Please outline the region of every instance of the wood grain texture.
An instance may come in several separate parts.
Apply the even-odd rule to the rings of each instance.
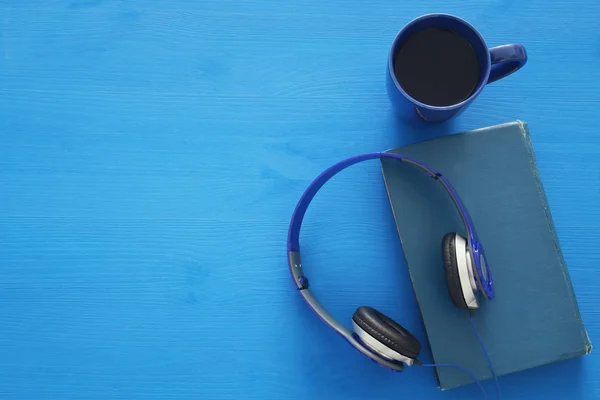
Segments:
[[[600,33],[597,22],[600,3],[588,0],[578,4],[535,1],[338,1],[178,1],[27,0],[0,2],[0,399],[279,399],[283,398],[380,399],[407,397],[439,399],[480,398],[474,387],[440,393],[430,372],[413,368],[395,375],[369,362],[316,320],[293,290],[286,267],[285,242],[289,217],[304,188],[321,170],[344,157],[521,118],[529,124],[539,166],[564,254],[592,342],[600,341],[600,231],[600,138],[596,118],[600,100]],[[337,318],[347,322],[358,305],[398,305],[393,316],[425,342],[377,161],[352,167],[325,186],[309,209],[302,232],[305,265],[316,294]],[[526,46],[530,60],[523,70],[486,88],[476,103],[453,123],[417,129],[393,119],[384,86],[385,61],[392,38],[405,23],[420,14],[443,11],[460,15],[479,28],[490,46],[516,42]],[[500,379],[504,397],[560,399],[577,392],[582,399],[600,398],[600,362],[595,353],[574,362],[551,365]]]

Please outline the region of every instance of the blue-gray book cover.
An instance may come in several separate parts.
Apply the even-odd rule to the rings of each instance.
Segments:
[[[483,301],[473,317],[499,376],[590,353],[592,348],[580,311],[560,247],[536,162],[527,124],[521,120],[509,123],[460,133],[409,145],[388,151],[416,158],[442,173],[454,186],[468,210],[483,245],[494,277],[496,299]],[[471,326],[467,311],[455,307],[449,295],[442,263],[442,237],[449,232],[465,233],[460,217],[446,191],[435,180],[425,178],[423,172],[408,164],[386,158],[381,160],[384,179],[432,357],[435,363],[455,363],[470,370],[481,380],[492,378],[491,371]],[[474,382],[469,376],[454,368],[436,368],[436,378],[441,389],[445,390]]]

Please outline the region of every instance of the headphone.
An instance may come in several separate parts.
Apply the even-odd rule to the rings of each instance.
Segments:
[[[410,332],[387,316],[371,307],[363,306],[359,307],[352,317],[353,332],[334,318],[318,301],[309,288],[309,281],[304,273],[300,253],[299,238],[302,221],[309,204],[320,188],[335,175],[346,168],[362,161],[384,158],[392,158],[419,168],[442,185],[449,194],[461,217],[466,231],[466,237],[455,232],[447,233],[442,239],[442,260],[450,298],[456,307],[471,311],[479,307],[478,294],[491,301],[495,296],[492,275],[487,262],[482,244],[479,240],[470,216],[455,190],[443,175],[420,161],[394,153],[384,152],[373,152],[352,157],[335,164],[323,172],[308,186],[296,206],[289,226],[287,248],[288,264],[294,284],[308,305],[322,320],[360,352],[374,361],[395,371],[402,371],[405,365],[422,364],[417,359],[421,350],[421,344]]]

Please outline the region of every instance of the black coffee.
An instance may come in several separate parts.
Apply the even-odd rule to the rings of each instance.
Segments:
[[[480,75],[480,65],[475,51],[469,41],[462,36],[452,31],[435,28],[428,28],[414,34],[401,45],[395,56],[394,65],[394,73],[400,85],[413,98],[423,103],[434,106],[449,106],[460,102],[468,98],[475,91]]]

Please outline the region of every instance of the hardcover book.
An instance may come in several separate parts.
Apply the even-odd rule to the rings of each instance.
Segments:
[[[499,376],[590,353],[592,346],[581,316],[538,171],[527,124],[521,121],[508,123],[447,136],[390,150],[419,160],[429,165],[445,176],[454,186],[470,214],[484,248],[493,274],[496,296],[493,300],[479,300],[480,308],[475,311],[474,320]],[[455,307],[448,293],[442,261],[442,237],[449,232],[466,233],[459,215],[448,194],[437,181],[423,177],[423,172],[408,164],[386,158],[381,160],[384,179],[432,357],[434,363],[454,363],[471,370],[480,381],[492,378],[492,374],[469,321],[468,312]],[[443,390],[474,382],[469,376],[456,368],[435,368],[439,387]]]

